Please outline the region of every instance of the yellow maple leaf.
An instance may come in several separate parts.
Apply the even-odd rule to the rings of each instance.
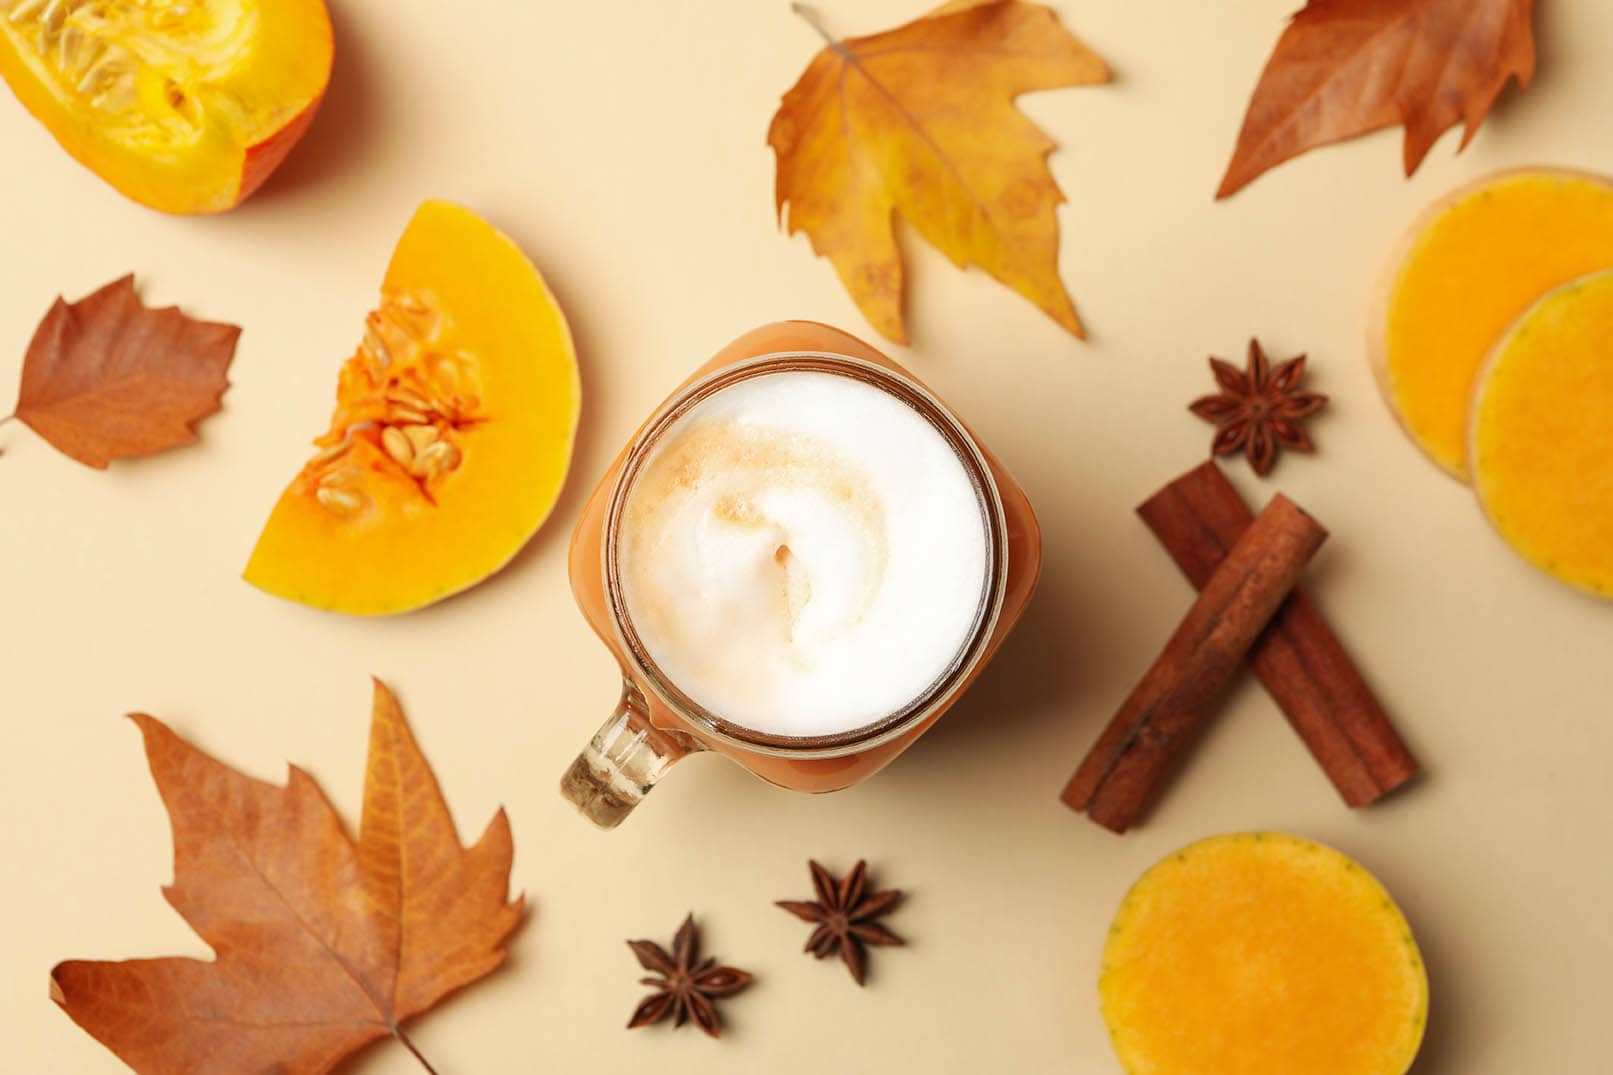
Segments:
[[[1021,294],[1078,337],[1083,330],[1058,273],[1057,205],[1065,201],[1045,162],[1055,143],[1013,106],[1018,94],[1109,81],[1105,61],[1063,29],[1049,8],[1019,0],[956,0],[921,18],[885,33],[828,42],[785,96],[768,134],[777,158],[776,202],[789,233],[806,232],[816,253],[829,258],[864,315],[887,339],[907,343],[902,307],[903,268],[893,229],[896,212],[959,267],[976,265]]]

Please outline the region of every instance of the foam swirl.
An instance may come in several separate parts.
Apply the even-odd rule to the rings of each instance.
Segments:
[[[629,618],[651,657],[686,694],[725,718],[755,730],[784,735],[827,735],[873,722],[911,701],[947,666],[966,640],[985,583],[986,535],[977,498],[962,465],[942,436],[902,402],[860,381],[825,373],[787,372],[749,378],[704,400],[664,433],[634,480],[623,510],[616,558]]]

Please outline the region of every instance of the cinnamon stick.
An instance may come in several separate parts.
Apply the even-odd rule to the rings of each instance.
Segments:
[[[1353,661],[1306,592],[1297,588],[1249,652],[1249,664],[1348,805],[1355,808],[1375,801],[1413,776],[1419,767]],[[1253,519],[1252,513],[1218,466],[1208,461],[1169,484],[1137,509],[1139,514],[1196,589],[1205,586],[1224,557]]]
[[[1241,665],[1246,654],[1293,587],[1327,534],[1321,526],[1280,493],[1242,534],[1208,580],[1198,598],[1151,668],[1126,700],[1072,778],[1061,797],[1070,806],[1115,832],[1124,832],[1141,816],[1171,761],[1193,730],[1205,719]]]

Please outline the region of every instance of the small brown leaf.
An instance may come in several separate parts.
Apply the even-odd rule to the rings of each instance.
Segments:
[[[1404,169],[1411,176],[1441,134],[1460,122],[1466,124],[1461,146],[1466,147],[1510,78],[1527,88],[1536,66],[1531,18],[1534,0],[1310,0],[1284,31],[1255,89],[1237,146],[1216,197],[1227,198],[1268,170],[1308,150],[1395,125],[1405,125]]]
[[[232,325],[195,321],[174,308],[145,308],[134,291],[134,277],[129,274],[74,304],[58,298],[37,329],[25,358],[15,415],[65,454],[89,466],[104,469],[111,460],[145,455],[194,441],[194,423],[218,410],[241,329]]]
[[[284,788],[253,780],[195,749],[151,716],[136,715],[151,768],[173,825],[174,881],[163,894],[217,954],[214,961],[181,958],[61,963],[51,971],[52,997],[74,1021],[142,1075],[183,1075],[204,1071],[323,1075],[361,1045],[390,1034],[408,1042],[400,1025],[503,963],[505,940],[522,917],[522,901],[506,897],[513,849],[507,820],[500,810],[475,846],[462,847],[436,781],[389,691],[377,681],[360,837],[355,842],[309,775],[294,767]]]

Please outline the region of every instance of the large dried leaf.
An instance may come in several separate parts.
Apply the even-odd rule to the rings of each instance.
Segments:
[[[1466,123],[1461,147],[1467,146],[1510,77],[1526,88],[1534,74],[1535,56],[1531,19],[1533,0],[1309,0],[1283,33],[1255,91],[1233,157],[1216,197],[1227,197],[1273,167],[1307,150],[1403,123],[1405,173],[1411,176],[1439,136],[1459,122]]]
[[[377,681],[360,836],[355,843],[311,777],[293,766],[284,788],[252,779],[200,752],[150,716],[136,715],[156,783],[172,820],[175,866],[165,897],[217,954],[213,962],[182,958],[60,963],[52,972],[52,996],[71,1018],[142,1075],[196,1075],[200,1073],[322,1075],[361,1045],[390,1034],[407,1041],[400,1026],[451,992],[488,974],[504,960],[503,943],[522,917],[522,901],[506,899],[513,848],[507,818],[500,810],[475,846],[462,848],[439,787],[389,691]]]
[[[176,308],[150,309],[140,303],[130,274],[72,305],[58,298],[36,331],[25,358],[15,415],[62,452],[87,465],[103,469],[114,459],[145,455],[194,441],[193,423],[218,410],[240,331],[236,326],[192,320]]]
[[[1061,28],[1049,8],[1016,0],[962,0],[892,31],[834,42],[819,52],[784,100],[770,127],[769,142],[777,154],[776,203],[790,234],[806,231],[817,254],[828,257],[866,318],[887,338],[906,343],[903,309],[903,265],[893,230],[896,213],[959,266],[977,265],[1024,296],[1076,336],[1083,332],[1057,270],[1059,238],[1056,208],[1065,199],[1045,164],[1054,143],[1013,106],[1022,93],[1108,81],[1104,61]]]

